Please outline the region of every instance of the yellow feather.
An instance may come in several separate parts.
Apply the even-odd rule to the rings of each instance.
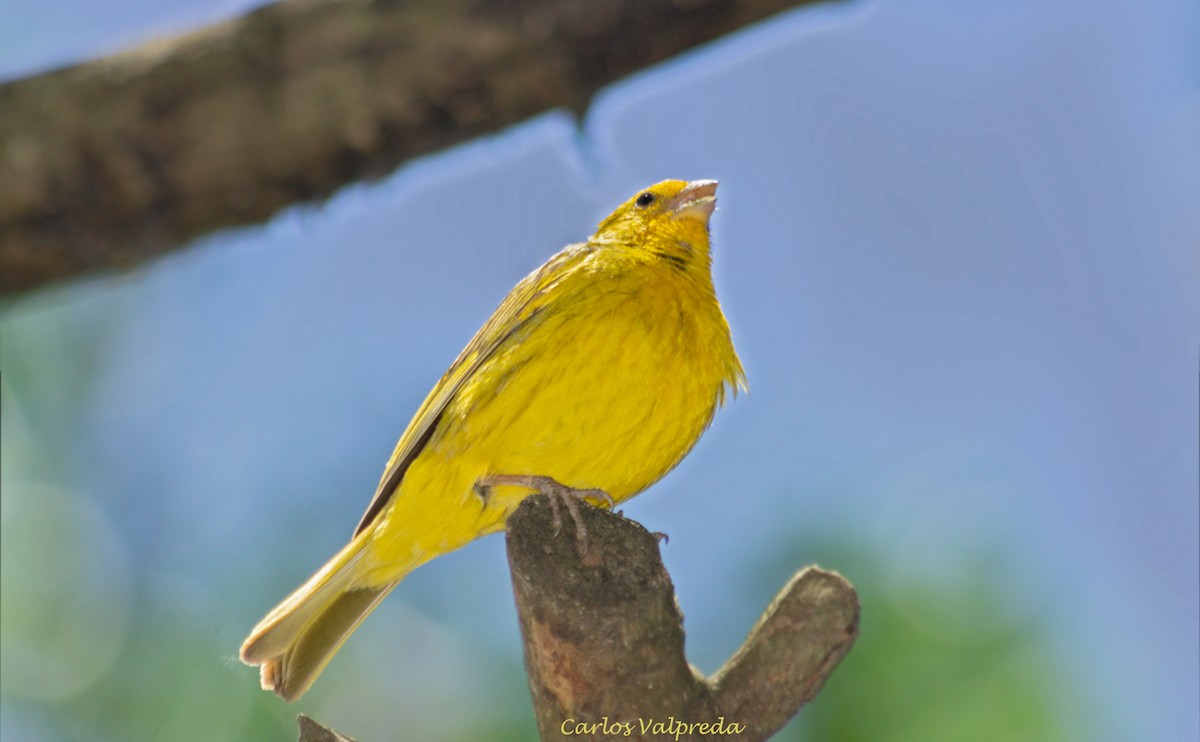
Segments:
[[[660,479],[690,451],[729,392],[744,386],[744,376],[712,283],[708,220],[715,206],[715,181],[671,181],[655,184],[618,207],[587,242],[565,248],[515,286],[429,394],[398,443],[352,541],[321,570],[264,618],[241,647],[244,662],[261,666],[263,686],[290,700],[303,693],[366,614],[412,569],[500,528],[530,489],[498,484],[482,499],[475,485],[490,475],[546,476],[575,489],[600,489],[621,503]]]

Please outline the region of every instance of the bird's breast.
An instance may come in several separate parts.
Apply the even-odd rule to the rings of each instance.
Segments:
[[[618,500],[630,497],[662,476],[687,453],[711,420],[724,378],[720,338],[714,338],[703,295],[691,296],[685,291],[636,287],[604,293],[547,315],[519,341],[505,347],[484,365],[448,410],[446,436],[438,444],[491,473],[547,475],[573,487],[600,487]]]

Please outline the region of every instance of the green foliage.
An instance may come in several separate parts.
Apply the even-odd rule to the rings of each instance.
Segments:
[[[897,570],[888,571],[886,557],[874,551],[817,547],[823,566],[841,571],[855,585],[863,608],[858,642],[819,695],[776,739],[840,742],[898,742],[1060,740],[1085,738],[1074,691],[1048,652],[1051,641],[1043,617],[1013,615],[1000,581],[983,558],[957,568],[952,578],[907,574],[897,579]]]

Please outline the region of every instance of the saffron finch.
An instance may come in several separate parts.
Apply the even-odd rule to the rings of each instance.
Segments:
[[[667,180],[645,189],[617,208],[586,242],[568,246],[516,285],[429,393],[398,442],[375,493],[349,544],[258,623],[240,649],[242,662],[260,667],[262,687],[292,701],[304,693],[363,619],[410,571],[483,535],[498,532],[524,497],[541,492],[571,507],[580,499],[611,506],[640,493],[667,473],[690,451],[728,395],[744,385],[744,375],[711,279],[709,220],[716,206],[716,180]]]

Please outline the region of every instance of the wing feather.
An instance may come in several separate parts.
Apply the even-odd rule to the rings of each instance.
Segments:
[[[443,413],[458,392],[486,360],[530,323],[548,305],[551,288],[586,259],[596,248],[585,243],[566,247],[515,286],[488,320],[473,337],[425,399],[394,449],[373,498],[353,533],[356,537],[375,520],[397,491],[407,469],[424,448],[435,433]]]

